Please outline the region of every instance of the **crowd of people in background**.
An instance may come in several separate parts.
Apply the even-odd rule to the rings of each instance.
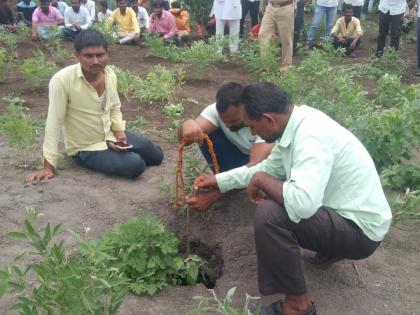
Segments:
[[[117,7],[113,9],[111,0],[99,0],[98,5],[92,0],[68,0],[68,2],[53,0],[39,0],[38,4],[31,0],[22,0],[17,5],[15,15],[6,0],[0,0],[0,31],[15,31],[19,25],[31,26],[33,39],[44,39],[59,32],[68,40],[73,40],[80,31],[88,28],[97,22],[110,29],[115,25],[115,37],[120,44],[137,43],[143,34],[153,34],[161,37],[163,41],[176,44],[190,35],[190,14],[182,2],[163,0],[117,0]],[[293,57],[298,55],[304,22],[304,7],[313,0],[260,0],[227,0],[214,0],[206,28],[210,35],[224,36],[229,34],[229,49],[232,54],[237,53],[240,38],[244,37],[245,21],[249,13],[251,22],[251,38],[258,38],[263,56],[273,38],[278,38],[282,46],[280,72],[284,73],[292,65]],[[378,6],[378,20],[379,28],[377,42],[376,56],[381,57],[385,47],[386,37],[390,33],[390,46],[398,51],[401,33],[408,32],[417,26],[417,36],[420,37],[419,23],[416,22],[420,16],[418,9],[420,0],[343,0],[319,0],[315,0],[314,13],[307,33],[306,44],[309,49],[316,47],[315,39],[324,20],[322,40],[331,40],[335,48],[345,48],[347,56],[354,57],[354,51],[362,44],[363,28],[360,20],[362,12],[366,12],[375,2]],[[336,18],[338,9],[342,10],[344,16]],[[420,75],[420,56],[418,62],[416,75]],[[220,45],[219,53],[223,53],[223,45]],[[418,51],[420,50],[418,39]]]

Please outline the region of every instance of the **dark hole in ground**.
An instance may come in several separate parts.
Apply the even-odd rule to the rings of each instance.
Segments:
[[[202,243],[199,241],[191,241],[190,248],[191,254],[196,255],[202,258],[205,262],[199,269],[199,273],[197,283],[202,283],[206,288],[211,289],[215,286],[217,279],[221,278],[223,274],[223,265],[222,252],[219,246],[212,246]],[[186,240],[184,239],[180,245],[180,252],[183,257],[186,252]]]

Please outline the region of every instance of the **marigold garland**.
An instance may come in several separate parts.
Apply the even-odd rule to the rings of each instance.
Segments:
[[[185,181],[183,174],[183,165],[184,151],[186,144],[183,140],[179,145],[178,152],[178,160],[176,170],[175,196],[174,208],[178,208],[179,202],[179,186],[181,186],[181,205],[183,208],[186,204]],[[219,167],[214,150],[213,144],[211,140],[207,134],[203,134],[203,139],[206,141],[211,157],[214,168],[215,174],[219,174]]]

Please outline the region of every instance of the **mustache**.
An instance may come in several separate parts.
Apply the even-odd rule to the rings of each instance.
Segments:
[[[96,65],[92,65],[88,68],[95,69],[102,68],[102,66],[98,64],[94,64]]]

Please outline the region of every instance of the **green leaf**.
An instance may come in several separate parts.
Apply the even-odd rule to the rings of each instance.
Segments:
[[[0,279],[0,298],[6,293],[8,286],[8,281],[6,280]]]
[[[52,237],[56,235],[59,231],[61,228],[62,224],[57,224],[59,225],[54,226],[52,233]]]
[[[27,235],[25,233],[16,231],[13,231],[6,233],[6,236],[13,238],[27,238]]]
[[[46,244],[51,240],[52,236],[51,232],[50,223],[48,223],[46,228],[45,231],[43,239],[43,243]]]

